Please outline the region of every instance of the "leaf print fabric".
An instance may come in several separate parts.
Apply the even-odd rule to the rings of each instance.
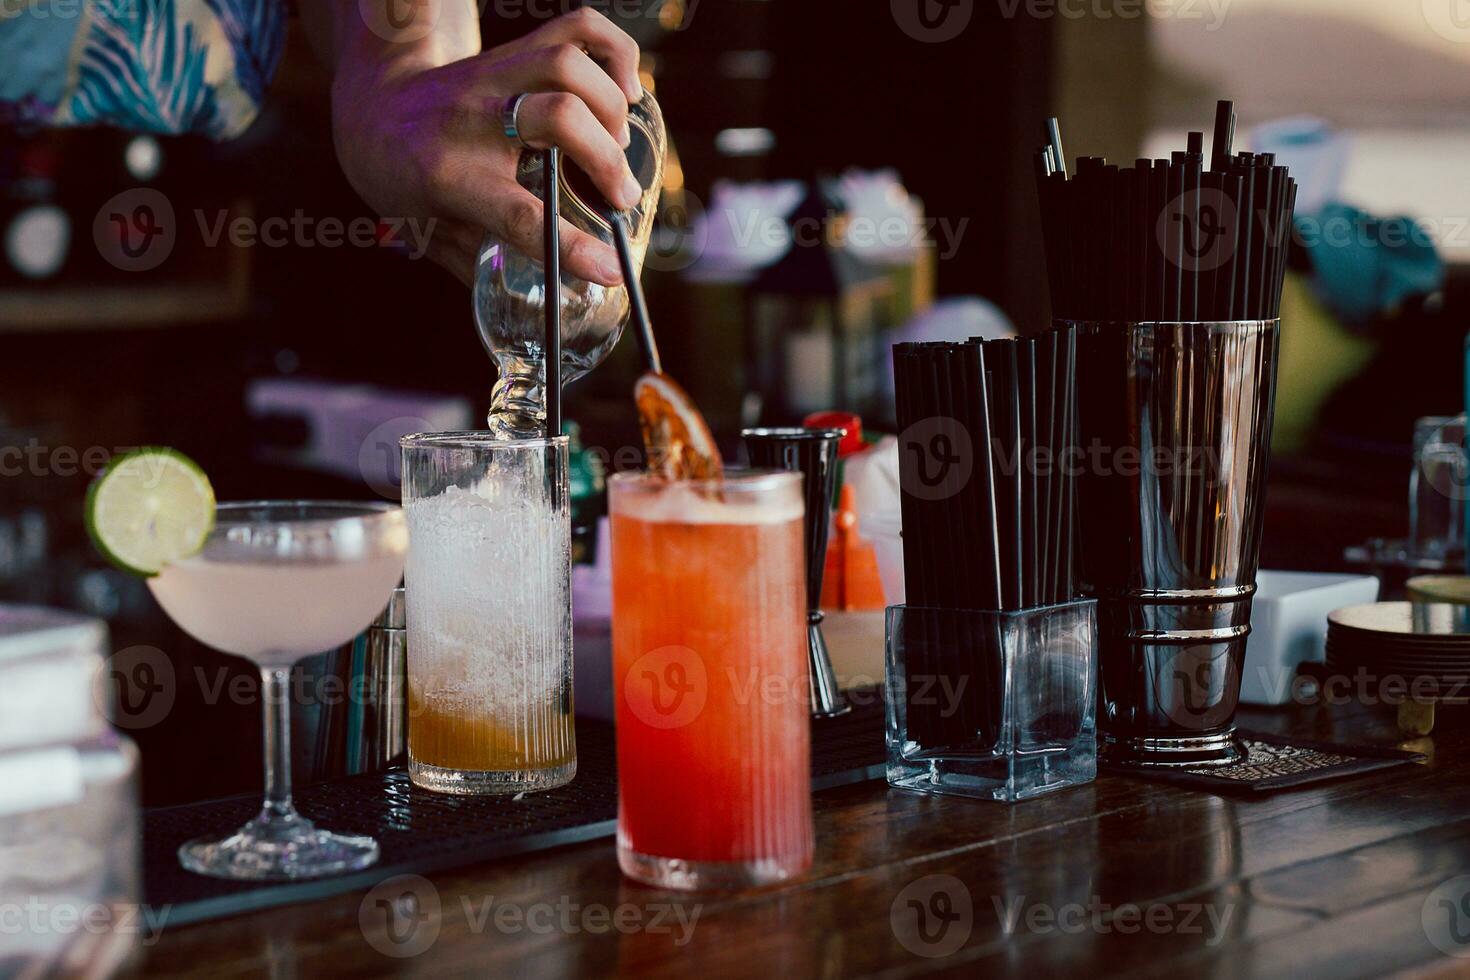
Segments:
[[[220,141],[240,135],[257,116],[284,45],[286,14],[283,0],[22,0],[0,10],[0,121],[63,126],[102,125],[155,133],[198,133]]]

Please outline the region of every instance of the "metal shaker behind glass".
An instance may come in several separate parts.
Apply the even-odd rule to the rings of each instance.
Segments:
[[[309,782],[383,770],[403,762],[406,746],[406,663],[407,641],[405,591],[401,586],[393,591],[389,603],[368,629],[342,648],[302,662],[303,690],[317,692],[310,700],[317,702],[297,714],[296,724],[305,728],[293,742],[300,747],[292,765],[302,774],[298,781]]]

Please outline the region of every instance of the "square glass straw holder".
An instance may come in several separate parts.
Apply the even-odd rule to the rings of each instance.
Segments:
[[[1094,780],[1096,773],[1096,602],[1089,599],[1015,611],[976,611],[898,605],[887,609],[886,710],[887,779],[891,786],[915,792],[964,796],[1013,802]]]

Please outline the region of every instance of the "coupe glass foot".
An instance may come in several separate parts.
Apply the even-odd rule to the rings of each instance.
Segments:
[[[343,835],[317,829],[308,819],[293,815],[269,819],[258,817],[223,839],[198,838],[181,846],[178,853],[182,866],[188,870],[212,877],[235,880],[300,880],[335,875],[367,868],[379,859],[378,843],[370,837]]]

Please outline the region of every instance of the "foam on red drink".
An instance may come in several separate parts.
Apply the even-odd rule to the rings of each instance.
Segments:
[[[620,806],[618,840],[620,866],[632,877],[666,887],[737,887],[782,880],[809,867],[812,851],[802,500],[799,474],[730,474],[719,483],[667,482],[637,474],[618,475],[611,483],[614,671]]]

